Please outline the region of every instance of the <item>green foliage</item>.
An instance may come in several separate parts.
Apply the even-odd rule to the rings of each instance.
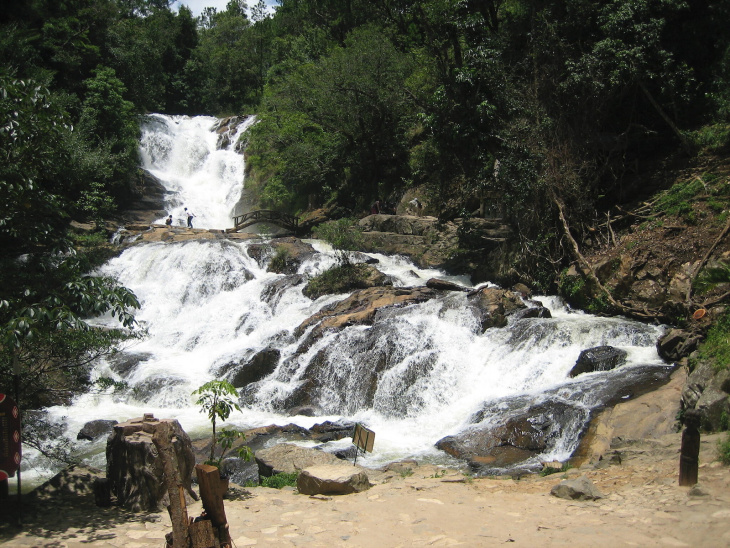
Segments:
[[[694,284],[694,288],[701,293],[707,293],[719,285],[730,283],[730,264],[720,261],[715,264],[707,266],[703,269],[697,277]]]
[[[726,465],[730,465],[730,434],[727,434],[724,440],[722,439],[718,440],[718,455],[721,462]]]
[[[261,477],[261,486],[277,489],[281,489],[288,486],[296,486],[297,482],[298,472],[290,473],[286,473],[282,472],[282,473],[275,474],[269,477]]]
[[[201,407],[201,412],[206,413],[212,425],[212,432],[211,447],[209,461],[214,461],[214,455],[216,444],[218,443],[216,435],[216,424],[218,420],[225,421],[230,415],[234,409],[240,411],[240,407],[237,402],[238,394],[234,386],[226,380],[211,380],[192,392],[192,395],[199,396],[195,403]]]
[[[245,433],[230,429],[223,429],[218,432],[216,441],[219,446],[220,444],[221,451],[220,456],[216,459],[211,458],[204,464],[207,464],[219,467],[222,460],[225,455],[233,446],[236,441],[245,437]],[[247,445],[241,445],[235,449],[237,457],[247,461],[252,461],[254,457],[253,451]]]
[[[566,472],[573,467],[567,462],[560,467],[546,466],[540,471],[539,476],[543,477],[554,474]]]
[[[710,360],[717,371],[718,370],[727,369],[730,364],[730,312],[727,312],[718,319],[714,325],[710,328],[704,341],[699,345],[696,360]]]
[[[362,230],[354,219],[348,219],[344,218],[334,221],[329,221],[316,227],[313,232],[315,237],[324,241],[331,245],[335,251],[337,260],[340,266],[345,266],[351,264],[351,252],[362,248],[363,243],[362,234]]]
[[[286,270],[291,256],[288,248],[281,246],[276,248],[275,253],[270,262],[268,268],[269,272],[281,273]]]
[[[689,181],[676,183],[668,190],[663,193],[657,201],[654,207],[656,211],[669,215],[686,216],[692,211],[692,202],[700,195],[704,194],[706,190],[704,182],[696,178]]]
[[[726,150],[730,147],[730,124],[724,123],[718,123],[704,126],[688,134],[695,147],[709,153],[717,153]]]

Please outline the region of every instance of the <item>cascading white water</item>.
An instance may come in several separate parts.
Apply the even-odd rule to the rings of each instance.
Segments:
[[[445,461],[449,459],[433,445],[442,437],[462,431],[479,413],[482,421],[492,420],[498,410],[523,401],[536,402],[550,396],[588,409],[601,402],[598,387],[616,373],[592,373],[570,380],[568,373],[583,349],[606,344],[627,350],[628,360],[622,371],[663,366],[654,346],[663,329],[616,318],[600,318],[570,311],[555,297],[538,298],[554,315],[549,319],[527,319],[481,333],[462,292],[449,293],[421,304],[384,311],[375,326],[355,326],[323,335],[305,351],[298,350],[307,333],[297,338],[293,332],[305,319],[343,296],[329,296],[313,301],[302,294],[302,284],[282,288],[275,300],[268,297],[273,283],[286,277],[268,272],[247,253],[250,243],[222,240],[202,240],[179,243],[150,243],[133,246],[101,269],[135,292],[143,305],[136,317],[149,336],[129,346],[119,357],[98,363],[94,374],[126,380],[132,389],[123,395],[86,394],[77,398],[72,406],[51,409],[52,416],[64,420],[71,439],[86,421],[100,418],[122,420],[152,412],[159,417],[176,417],[188,432],[201,435],[210,425],[195,405],[191,392],[235,363],[242,363],[261,350],[273,347],[281,353],[277,369],[249,391],[243,413],[233,413],[228,423],[240,428],[293,422],[306,427],[326,420],[349,419],[363,422],[376,432],[375,451],[357,462],[372,466],[406,456]],[[240,156],[229,150],[216,151],[212,118],[189,118],[152,115],[146,125],[141,145],[145,166],[177,194],[171,198],[177,215],[185,203],[194,209],[200,226],[227,226],[240,191],[244,165]],[[279,405],[312,373],[318,376],[317,404],[323,411],[319,417],[282,416]],[[417,286],[434,276],[449,278],[444,272],[420,270],[405,259],[373,255],[381,261],[378,267],[402,286]],[[325,245],[315,243],[318,254],[301,266],[299,274],[312,275],[335,263]],[[577,432],[565,432],[544,459],[566,458],[575,447]],[[364,388],[376,369],[374,391]],[[103,463],[103,456],[89,457],[93,464]],[[224,153],[225,160],[211,158]],[[463,278],[450,278],[465,285]]]
[[[185,207],[195,214],[194,228],[226,228],[232,226],[231,219],[232,213],[241,196],[244,165],[243,158],[231,145],[219,148],[220,135],[214,129],[219,121],[211,117],[166,116],[153,114],[147,117],[142,125],[140,153],[143,168],[158,179],[169,193],[167,208],[175,226],[184,225],[186,221]],[[255,117],[249,117],[227,136],[231,144],[236,143],[240,134],[246,131],[255,121]],[[156,222],[163,223],[164,217]]]

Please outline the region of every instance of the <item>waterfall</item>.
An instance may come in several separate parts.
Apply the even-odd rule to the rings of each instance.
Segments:
[[[243,390],[243,413],[234,413],[226,424],[242,428],[294,422],[305,427],[327,420],[347,419],[362,422],[377,433],[374,452],[357,461],[372,467],[406,456],[452,463],[449,457],[434,447],[435,442],[479,422],[488,423],[509,410],[549,400],[566,402],[583,411],[572,431],[559,432],[543,459],[565,459],[574,449],[589,411],[610,399],[604,388],[613,382],[629,386],[646,371],[666,370],[654,347],[664,328],[616,318],[602,318],[571,310],[556,297],[535,297],[552,312],[552,318],[523,319],[482,333],[475,317],[468,310],[466,293],[449,292],[423,303],[383,310],[373,326],[353,326],[326,333],[307,347],[303,343],[310,330],[298,336],[295,329],[324,306],[341,300],[345,295],[326,296],[313,301],[302,294],[302,284],[289,284],[286,275],[267,272],[265,260],[253,258],[252,243],[219,239],[171,243],[145,243],[130,247],[100,270],[136,292],[142,306],[136,317],[148,335],[128,345],[121,354],[99,361],[92,374],[126,381],[131,389],[122,394],[88,394],[77,397],[71,406],[51,408],[51,415],[64,423],[71,440],[86,421],[96,419],[125,420],[151,411],[158,417],[175,417],[191,435],[207,433],[210,423],[194,404],[191,392],[208,380],[227,376],[262,350],[275,350],[279,357],[272,372]],[[229,227],[231,212],[240,196],[244,172],[242,156],[230,148],[218,149],[214,118],[150,115],[145,123],[141,144],[142,165],[170,190],[169,209],[180,219],[183,206],[193,208],[199,226]],[[572,380],[567,375],[583,349],[607,344],[627,351],[627,363],[616,371],[585,374]],[[435,276],[468,285],[468,280],[438,271],[419,269],[404,258],[370,254],[399,287],[419,286]],[[315,374],[319,387],[312,396],[321,411],[317,417],[288,416],[285,401]],[[312,242],[317,252],[300,266],[299,275],[311,276],[334,264],[333,253],[321,242]],[[89,463],[103,466],[102,441],[93,450],[84,445]]]

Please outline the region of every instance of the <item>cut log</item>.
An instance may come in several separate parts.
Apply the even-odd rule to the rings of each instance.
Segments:
[[[206,514],[210,519],[214,528],[218,531],[218,537],[221,544],[226,544],[231,545],[231,539],[224,507],[223,496],[227,490],[229,482],[221,480],[218,468],[210,465],[202,464],[197,464],[195,468],[198,480],[200,495]]]

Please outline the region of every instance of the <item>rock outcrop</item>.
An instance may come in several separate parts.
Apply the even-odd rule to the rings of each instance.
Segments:
[[[299,336],[311,326],[315,325],[315,331],[317,335],[327,329],[337,329],[352,325],[363,325],[372,324],[377,312],[383,308],[404,306],[424,302],[436,296],[437,292],[432,289],[424,287],[406,288],[396,288],[395,287],[375,287],[356,291],[347,298],[321,310],[303,322],[295,331],[295,335]]]
[[[391,215],[377,214],[368,216],[360,220],[359,225],[363,231],[364,251],[407,256],[422,268],[442,268],[455,273],[466,273],[472,275],[472,282],[491,281],[500,283],[506,279],[500,260],[512,236],[510,228],[499,219],[472,218],[467,221],[460,219],[441,223],[436,217],[405,215]],[[463,245],[465,239],[469,239],[469,246]],[[470,247],[469,253],[462,250],[466,247]]]
[[[194,497],[191,487],[191,480],[195,462],[191,441],[176,419],[155,419],[151,415],[116,424],[106,446],[107,470],[107,478],[111,484],[112,493],[116,495],[118,504],[131,511],[157,511],[166,505],[168,494],[164,479],[163,466],[152,440],[158,425],[165,423],[171,424],[174,431],[173,444],[181,478],[186,491],[190,497]]]

